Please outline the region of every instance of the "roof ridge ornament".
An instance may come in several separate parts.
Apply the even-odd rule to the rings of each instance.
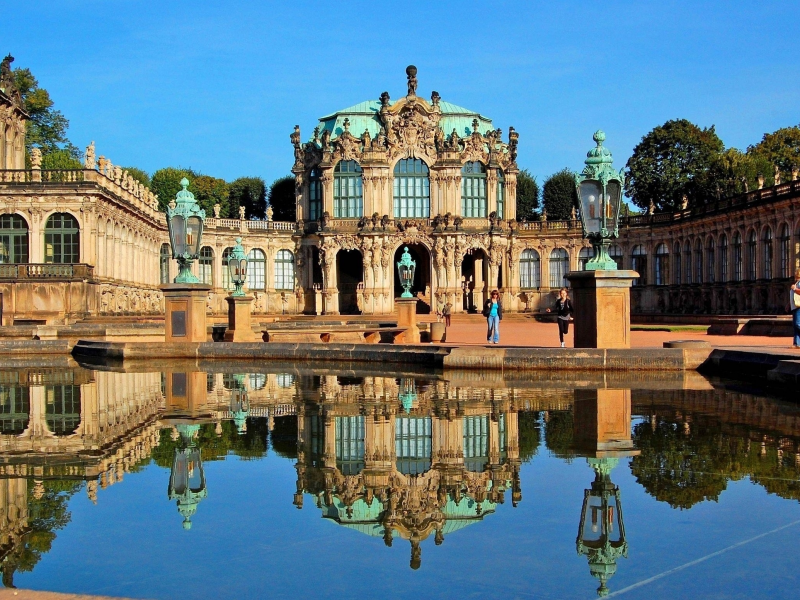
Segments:
[[[417,73],[417,69],[414,65],[410,65],[406,68],[406,72],[408,81],[408,97],[415,97],[418,83],[416,77]]]

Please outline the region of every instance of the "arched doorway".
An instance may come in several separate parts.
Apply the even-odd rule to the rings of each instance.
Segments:
[[[463,310],[469,312],[477,312],[481,310],[490,290],[491,282],[489,282],[489,262],[486,254],[482,249],[471,250],[464,256],[461,267],[461,273],[463,285]]]
[[[427,247],[422,244],[403,244],[395,251],[394,260],[390,267],[394,274],[394,298],[400,297],[403,292],[397,268],[397,264],[400,260],[405,248],[407,248],[411,257],[416,263],[414,278],[411,293],[418,298],[417,309],[417,314],[431,314],[433,305],[432,296],[431,255]]]
[[[337,284],[339,295],[339,312],[344,315],[351,314],[361,314],[357,302],[357,292],[358,286],[363,280],[363,259],[361,253],[357,250],[340,250],[337,254]]]

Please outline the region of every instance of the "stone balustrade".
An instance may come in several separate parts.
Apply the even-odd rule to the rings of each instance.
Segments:
[[[0,265],[0,279],[28,280],[31,279],[94,279],[94,266],[82,263],[70,264],[47,264],[4,264]]]

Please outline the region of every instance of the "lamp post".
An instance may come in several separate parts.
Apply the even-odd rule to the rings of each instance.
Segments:
[[[398,273],[403,291],[401,298],[412,298],[411,289],[413,285],[416,263],[412,258],[406,246],[400,260],[397,264]]]
[[[406,329],[400,341],[407,343],[420,343],[420,334],[416,322],[416,313],[417,299],[412,296],[411,289],[414,281],[414,277],[416,266],[416,261],[412,259],[407,247],[406,246],[400,260],[396,264],[401,285],[404,290],[400,297],[395,299],[398,310],[398,327]]]
[[[231,296],[236,297],[244,297],[243,286],[245,282],[247,273],[247,257],[241,243],[242,239],[237,237],[236,243],[229,257],[227,266],[229,271],[230,279],[234,286],[234,290]]]
[[[399,399],[406,414],[408,414],[416,402],[418,397],[415,387],[415,380],[412,378],[402,378],[400,381],[400,388]]]
[[[602,145],[606,137],[603,131],[599,130],[592,136],[597,146],[588,152],[583,172],[575,175],[576,188],[580,202],[580,215],[584,237],[590,240],[594,248],[594,256],[585,264],[585,270],[617,270],[616,262],[608,255],[608,248],[611,240],[616,239],[619,234],[618,229],[622,187],[624,176],[622,170],[618,172],[613,169],[612,164],[613,160],[610,151]]]
[[[639,274],[631,270],[618,270],[616,263],[607,253],[610,242],[618,237],[618,231],[623,175],[613,169],[611,152],[602,145],[606,135],[599,130],[592,136],[597,146],[588,152],[583,172],[574,179],[581,207],[580,214],[584,237],[590,240],[594,248],[594,256],[587,262],[583,271],[571,272],[566,275],[573,290],[573,301],[575,308],[574,348],[630,348],[630,287]]]
[[[228,327],[225,333],[224,342],[245,342],[256,341],[251,325],[251,304],[254,297],[246,295],[243,291],[243,286],[246,280],[248,263],[246,254],[241,242],[241,238],[237,238],[227,263],[230,279],[234,286],[234,291],[226,299],[228,306]]]
[[[191,518],[194,514],[200,501],[207,496],[206,483],[201,458],[201,452],[194,441],[201,425],[177,424],[176,428],[179,434],[179,445],[175,448],[168,489],[168,500],[176,500],[179,512],[184,518],[182,526],[186,531],[192,528]]]
[[[231,392],[230,406],[230,410],[238,435],[242,435],[247,431],[246,422],[250,408],[248,395],[245,383],[246,375],[242,374],[234,374],[234,379],[235,383]]]

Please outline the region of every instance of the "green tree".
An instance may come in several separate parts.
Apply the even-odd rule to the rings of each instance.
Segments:
[[[578,200],[574,176],[574,173],[568,169],[564,169],[552,175],[544,182],[542,194],[543,204],[546,211],[548,220],[566,220],[571,218],[573,207],[578,207]]]
[[[537,209],[539,208],[539,187],[535,177],[533,177],[527,169],[522,169],[517,176],[517,184],[516,188],[517,198],[517,220],[520,221],[526,220],[531,221],[538,219]]]
[[[231,214],[231,218],[238,218],[238,210],[240,206],[244,206],[246,218],[251,219],[262,219],[265,217],[266,205],[266,186],[263,179],[256,177],[241,177],[231,183],[229,189],[229,211]]]
[[[757,189],[759,174],[764,177],[765,186],[774,185],[774,168],[767,158],[757,153],[744,153],[735,148],[729,148],[718,157],[714,170],[715,184],[719,191],[719,195],[729,196]]]
[[[689,207],[699,206],[716,197],[716,181],[714,175],[714,168],[724,147],[713,126],[703,129],[685,119],[668,121],[649,132],[635,148],[627,164],[625,193],[639,208],[646,209],[652,201],[658,211],[674,211],[681,205],[683,196],[687,197]]]
[[[220,204],[222,217],[228,214],[228,218],[238,218],[238,214],[232,216],[228,207],[229,191],[229,185],[225,180],[205,175],[199,175],[190,180],[189,190],[193,193],[198,204],[206,211],[206,215],[210,217],[214,215],[213,208],[215,204]]]
[[[800,169],[800,126],[793,126],[779,129],[773,133],[765,134],[758,144],[749,146],[747,150],[747,156],[763,158],[769,165],[778,165],[783,181],[789,181],[792,169]],[[771,179],[774,178],[774,166],[771,166],[768,173],[764,173],[765,177],[769,175]]]
[[[570,460],[575,456],[574,443],[573,415],[572,411],[550,411],[545,422],[545,443],[548,450],[556,456]]]
[[[42,170],[60,170],[83,169],[82,164],[68,149],[58,149],[42,156]]]
[[[541,431],[540,412],[536,411],[523,411],[518,413],[519,449],[519,457],[522,462],[527,462],[531,461],[538,451],[541,440]]]
[[[267,201],[273,210],[273,220],[278,221],[287,221],[292,222],[296,220],[295,178],[291,176],[287,176],[275,180],[270,187]]]
[[[151,183],[150,176],[148,173],[143,170],[136,167],[122,167],[123,171],[127,171],[132,178],[140,183],[145,186],[150,187]]]
[[[15,83],[21,95],[24,109],[31,116],[26,127],[26,152],[30,156],[30,150],[35,146],[40,147],[44,156],[63,149],[75,159],[80,159],[80,152],[69,140],[66,135],[69,123],[60,111],[53,109],[54,103],[46,89],[40,87],[38,82],[29,69],[17,68],[14,72]]]
[[[159,210],[164,211],[170,202],[182,188],[180,182],[185,177],[191,181],[198,175],[191,169],[167,167],[154,172],[151,178],[150,190],[158,196]]]

